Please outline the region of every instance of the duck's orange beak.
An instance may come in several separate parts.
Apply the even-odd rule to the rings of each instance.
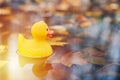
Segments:
[[[47,35],[47,37],[53,37],[53,35],[54,31],[49,29]]]

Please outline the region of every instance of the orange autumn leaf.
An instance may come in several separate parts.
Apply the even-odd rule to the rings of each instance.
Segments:
[[[11,13],[11,9],[7,7],[5,8],[0,8],[0,15],[10,15]]]
[[[51,29],[53,29],[55,34],[68,35],[69,33],[65,27],[60,25],[55,25],[57,26],[52,26]]]

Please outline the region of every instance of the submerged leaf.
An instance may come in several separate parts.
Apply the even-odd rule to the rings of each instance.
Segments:
[[[104,58],[95,56],[88,56],[87,59],[90,63],[101,65],[105,65],[106,64],[106,60]]]
[[[105,53],[97,49],[92,48],[91,48],[84,49],[88,52],[85,52],[89,55],[97,56],[102,57],[106,56],[105,55]]]
[[[81,52],[77,52],[75,53],[68,53],[63,56],[61,60],[61,63],[65,65],[70,67],[71,66],[73,65],[71,64],[75,64],[82,65],[87,64],[87,59],[85,59],[83,54]]]

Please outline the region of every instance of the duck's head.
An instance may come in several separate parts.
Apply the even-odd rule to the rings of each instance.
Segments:
[[[34,24],[33,25],[31,29],[32,36],[36,39],[45,39],[46,38],[49,33],[50,35],[49,30],[47,24],[43,21],[39,21],[41,22],[38,22]]]

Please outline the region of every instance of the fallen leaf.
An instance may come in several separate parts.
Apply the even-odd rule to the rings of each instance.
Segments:
[[[88,62],[95,64],[101,65],[105,65],[106,64],[106,60],[102,57],[92,56],[88,56],[87,59]]]
[[[10,15],[11,13],[11,9],[7,7],[5,8],[0,8],[0,15]]]
[[[69,9],[70,5],[68,1],[66,0],[61,0],[61,2],[57,5],[56,10],[63,11],[67,11]]]
[[[88,48],[86,49],[85,49],[87,54],[90,55],[102,57],[105,56],[105,53],[97,50],[93,48]]]
[[[3,54],[4,54],[8,51],[6,46],[4,45],[0,45],[0,55]]]
[[[59,34],[68,35],[69,33],[65,27],[61,25],[57,25],[53,26],[50,28],[54,30],[54,33]]]
[[[80,0],[66,0],[73,6],[80,6]]]
[[[50,45],[55,46],[63,46],[69,43],[65,42],[50,42],[49,41]]]
[[[61,63],[65,65],[70,67],[71,66],[73,65],[71,64],[76,64],[80,65],[87,64],[87,59],[85,59],[83,54],[81,52],[77,52],[75,53],[68,53],[63,56],[61,60]]]
[[[6,65],[7,63],[7,61],[0,60],[0,69]]]
[[[64,39],[64,37],[56,37],[54,38],[47,38],[48,41],[50,45],[57,46],[63,46],[69,43],[66,42],[60,41]]]
[[[56,37],[52,38],[47,38],[48,41],[60,41],[64,39],[64,37]]]

